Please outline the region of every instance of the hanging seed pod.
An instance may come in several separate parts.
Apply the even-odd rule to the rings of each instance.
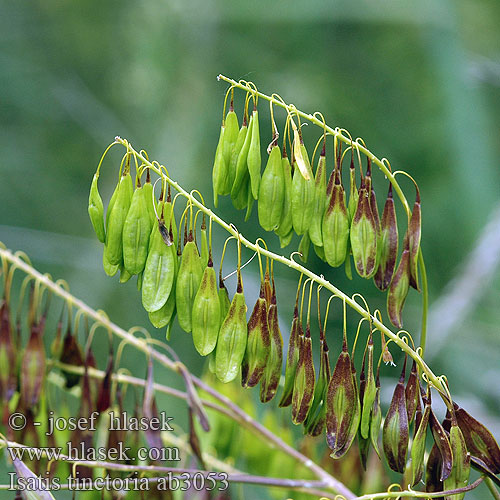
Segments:
[[[351,224],[355,215],[358,204],[359,197],[358,190],[356,184],[356,179],[354,162],[353,155],[353,150],[351,147],[351,159],[349,173],[350,171],[350,192],[348,206],[348,213],[350,222]]]
[[[148,254],[149,244],[149,239],[152,226],[143,189],[139,184],[134,192],[126,218],[123,227],[123,259],[124,267],[130,275],[138,274],[143,271]]]
[[[282,363],[283,338],[279,327],[275,284],[273,275],[272,280],[272,290],[271,299],[268,311],[268,322],[270,337],[270,347],[268,360],[265,367],[263,375],[261,379],[260,396],[261,402],[265,403],[270,401],[275,396],[279,382],[281,373]]]
[[[247,208],[248,201],[249,195],[249,190],[251,190],[250,183],[250,179],[248,171],[245,171],[243,179],[241,183],[241,187],[237,194],[235,198],[232,198],[233,205],[237,210],[241,210]]]
[[[150,170],[151,169],[147,168],[146,181],[143,187],[143,196],[145,201],[148,214],[150,219],[151,226],[152,228],[157,220],[154,207],[154,203],[153,186],[151,182]]]
[[[104,209],[102,199],[99,193],[97,184],[99,176],[97,172],[96,172],[93,177],[90,190],[88,206],[88,213],[96,235],[101,243],[105,242],[104,213]]]
[[[3,300],[0,309],[0,399],[8,403],[17,388],[17,349],[14,341],[13,334],[10,322],[9,311],[9,307],[6,300]]]
[[[197,247],[193,240],[192,231],[189,232],[188,241],[184,247],[176,283],[176,305],[179,324],[187,333],[191,332],[192,326],[192,319],[193,303],[197,292],[199,288],[203,273],[200,256]]]
[[[500,449],[495,439],[489,430],[482,424],[474,418],[463,409],[455,405],[455,414],[458,424],[463,435],[468,449],[472,456],[480,460],[495,474],[500,474]]]
[[[230,307],[231,303],[228,293],[227,289],[225,286],[221,276],[219,278],[219,290],[218,294],[220,310],[220,326],[224,322]]]
[[[289,234],[284,237],[279,236],[280,243],[280,247],[282,248],[287,247],[290,243],[294,233],[293,234],[293,229]]]
[[[392,192],[392,184],[389,182],[389,189],[382,217],[380,236],[377,246],[380,252],[379,264],[374,278],[374,282],[379,289],[383,291],[387,289],[392,281],[398,250],[398,231],[395,207]]]
[[[244,179],[248,176],[248,182],[250,182],[250,178],[249,169],[247,163],[248,155],[252,138],[253,124],[253,115],[249,119],[248,129],[240,152],[239,152],[236,164],[236,170],[235,179],[231,191],[231,197],[234,201],[238,197],[243,186]]]
[[[372,411],[372,414],[370,426],[370,439],[373,447],[380,459],[381,456],[378,444],[378,440],[381,426],[382,418],[381,408],[380,403],[380,383],[379,368],[378,366],[376,377],[376,393]]]
[[[248,221],[251,215],[252,210],[254,202],[255,201],[252,195],[251,186],[249,181],[248,187],[247,200],[247,208],[245,216],[245,222]]]
[[[232,179],[234,182],[234,177],[231,173],[231,166],[232,154],[236,144],[239,134],[239,128],[238,119],[233,106],[233,100],[231,97],[230,107],[225,120],[225,130],[223,136],[223,143],[222,145],[225,169],[225,177],[221,180],[219,194],[224,195],[230,194],[232,186]]]
[[[117,273],[120,268],[120,264],[114,265],[110,264],[107,258],[106,252],[103,252],[103,268],[105,272],[109,277],[113,277]]]
[[[284,191],[283,208],[279,225],[275,231],[280,238],[284,238],[292,234],[292,210],[291,206],[292,176],[292,171],[290,162],[287,156],[285,145],[283,147],[281,163],[283,171],[284,185]]]
[[[315,189],[314,180],[307,152],[300,135],[300,143],[298,147],[295,146],[294,153],[298,168],[294,169],[292,180],[291,202],[292,216],[292,222],[295,232],[300,235],[304,234],[309,228],[313,216]],[[301,159],[301,166],[299,166],[297,152],[299,152]],[[305,169],[305,174],[301,171]]]
[[[278,227],[281,220],[283,209],[283,204],[285,193],[285,183],[280,149],[274,142],[265,168],[262,177],[258,194],[258,212],[259,222],[262,228],[267,231],[271,231]],[[277,136],[273,139],[277,141]]]
[[[405,396],[405,389],[404,385],[406,368],[406,356],[399,381],[396,386],[390,406],[383,425],[383,445],[384,451],[388,464],[393,471],[404,473],[409,439],[409,429]]]
[[[356,269],[359,275],[364,278],[370,278],[376,271],[378,233],[375,219],[370,204],[370,193],[365,185],[365,179],[362,179],[360,188],[358,201],[350,229],[350,241]]]
[[[310,237],[308,232],[305,232],[303,235],[299,244],[298,252],[299,252],[301,256],[301,260],[304,262],[307,262],[311,243]]]
[[[108,362],[104,378],[102,380],[97,397],[96,410],[100,413],[104,412],[110,407],[111,403],[111,380],[113,369],[113,354],[111,351],[108,358]]]
[[[118,265],[122,262],[123,254],[123,244],[122,239],[123,227],[129,210],[133,188],[132,181],[129,168],[124,168],[123,173],[120,179],[117,195],[113,205],[110,210],[106,233],[105,251],[107,260],[111,265]]]
[[[325,143],[323,146],[318,162],[314,181],[315,191],[313,204],[312,217],[309,228],[309,234],[312,242],[315,246],[322,247],[323,243],[322,228],[323,216],[325,212],[326,200],[326,160]]]
[[[416,362],[417,361],[413,360],[412,366],[405,390],[406,405],[409,425],[414,421],[415,415],[419,398],[420,389],[419,386],[419,381],[417,367]]]
[[[428,457],[426,466],[425,483],[425,491],[430,493],[443,491],[443,482],[441,478],[442,474],[442,459],[439,450],[435,444],[432,447]],[[438,500],[444,500],[443,497],[438,497]]]
[[[237,138],[231,153],[228,170],[228,175],[230,191],[232,197],[232,188],[234,184],[236,178],[238,159],[239,155],[243,148],[248,131],[248,113],[245,107],[242,125],[238,133]]]
[[[63,342],[60,358],[61,363],[79,367],[84,365],[83,354],[75,336],[73,335],[69,326],[69,324]],[[80,375],[68,372],[62,369],[62,372],[66,381],[66,387],[71,388],[80,383]]]
[[[46,362],[45,351],[42,336],[46,318],[42,316],[37,323],[31,326],[31,333],[22,358],[20,378],[20,389],[21,397],[24,409],[30,409],[36,406],[40,399],[41,392],[44,386],[45,378]]]
[[[255,105],[252,115],[252,130],[251,139],[248,152],[247,163],[249,174],[250,174],[251,188],[252,195],[254,199],[258,199],[261,176],[261,163],[260,140],[260,136],[258,111]]]
[[[167,301],[172,290],[175,274],[175,263],[176,257],[174,245],[167,246],[164,241],[158,228],[159,227],[154,225],[151,236],[151,244],[143,273],[142,284],[142,303],[147,312],[153,312],[159,310]]]
[[[408,230],[409,248],[410,258],[409,256],[410,264],[410,285],[418,291],[420,291],[418,280],[418,255],[420,247],[421,233],[421,212],[420,193],[418,188],[416,185],[416,197],[409,223]]]
[[[427,395],[424,399],[424,410],[420,422],[415,424],[416,432],[413,440],[411,452],[411,458],[412,478],[411,482],[412,486],[416,485],[422,478],[424,470],[424,457],[426,441],[427,429],[430,415],[431,407],[430,388],[428,388]]]
[[[407,244],[406,244],[399,263],[398,267],[390,285],[387,297],[387,309],[389,318],[392,324],[398,328],[402,328],[403,324],[402,317],[402,312],[409,288],[410,273],[409,262],[409,252]]]
[[[434,441],[440,453],[442,463],[440,480],[443,481],[449,477],[452,469],[453,460],[451,447],[446,432],[436,417],[432,409],[431,408],[429,419],[430,427],[433,435]]]
[[[347,339],[344,320],[344,333],[343,346],[328,386],[327,401],[326,427],[327,431],[326,435],[327,443],[332,452],[330,456],[333,458],[341,458],[349,449],[358,431],[360,419],[360,407],[359,396],[356,381],[352,374],[355,373],[353,364],[347,348]]]
[[[214,201],[214,206],[218,208],[218,196],[224,189],[227,176],[227,166],[225,162],[223,142],[224,143],[225,124],[223,119],[221,127],[218,144],[216,150],[212,174],[213,193]]]
[[[364,370],[364,387],[362,391],[360,390],[362,412],[361,415],[360,431],[361,435],[364,439],[369,439],[370,424],[373,407],[377,391],[373,371],[373,337],[371,332],[370,332],[363,360],[363,364],[362,373]]]
[[[211,257],[210,255],[208,264],[203,273],[200,285],[193,302],[192,319],[192,328],[193,342],[196,349],[202,356],[205,356],[214,350],[216,345],[220,327],[220,307],[217,289],[217,280]]]
[[[465,487],[468,483],[470,474],[470,455],[468,452],[464,437],[458,425],[454,416],[452,414],[452,420],[450,432],[449,432],[453,463],[451,472],[448,478],[444,480],[443,484],[444,490],[451,490]],[[463,500],[465,493],[445,496],[445,500]]]
[[[240,264],[241,260],[241,251],[240,242],[238,239],[238,281],[237,290],[234,296],[229,309],[220,329],[217,343],[215,364],[217,378],[222,382],[227,383],[237,378],[246,348],[248,334],[247,330],[246,313],[247,307],[246,307],[241,276]]]
[[[200,253],[202,268],[204,269],[208,266],[209,256],[209,252],[207,236],[207,231],[205,218],[205,214],[203,214],[202,222],[201,227],[201,238],[200,236],[201,244]]]

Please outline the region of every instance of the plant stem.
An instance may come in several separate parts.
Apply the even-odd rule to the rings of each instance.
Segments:
[[[115,324],[101,311],[96,311],[82,301],[76,298],[63,288],[54,282],[47,276],[43,275],[19,257],[8,250],[0,247],[0,256],[27,274],[33,277],[57,295],[84,312],[88,317],[101,324],[118,337],[125,340],[136,348],[159,362],[167,368],[181,375],[182,371],[179,362],[174,362],[165,355],[150,347],[145,340],[136,337]],[[292,457],[308,469],[317,477],[324,481],[329,489],[343,496],[348,500],[356,497],[347,487],[310,459],[286,443],[272,432],[251,417],[228,398],[217,391],[195,376],[191,375],[191,379],[195,385],[220,402],[227,406],[231,413],[231,417],[242,424],[247,426],[273,446]],[[156,166],[150,165],[156,171]]]
[[[216,79],[225,81],[234,87],[255,94],[264,99],[280,107],[285,109],[289,112],[294,113],[327,131],[345,144],[352,145],[353,143],[352,139],[344,135],[340,129],[334,129],[325,124],[324,122],[313,115],[302,112],[292,105],[288,105],[272,96],[267,95],[257,91],[245,83],[236,81],[221,74]],[[373,162],[381,170],[392,185],[398,196],[408,216],[410,215],[410,208],[407,200],[395,176],[383,161],[378,158],[363,145],[358,142],[356,148]],[[422,251],[420,248],[419,255],[420,270],[422,277],[422,287],[423,301],[422,324],[421,336],[422,358],[426,339],[426,328],[428,301],[428,286]]]
[[[485,482],[487,486],[491,493],[492,497],[496,500],[500,500],[500,494],[495,486],[493,482],[490,477],[485,477]]]

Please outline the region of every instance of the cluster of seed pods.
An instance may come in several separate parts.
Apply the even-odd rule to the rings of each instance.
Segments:
[[[371,158],[367,156],[365,173],[363,171],[359,142],[354,142],[343,152],[341,142],[334,136],[334,164],[331,174],[327,177],[326,142],[328,134],[325,130],[316,147],[323,142],[315,172],[312,167],[299,125],[295,125],[293,113],[288,113],[282,148],[278,146],[278,133],[271,104],[272,139],[267,149],[268,160],[261,174],[260,130],[256,96],[250,91],[246,96],[241,129],[233,105],[233,89],[229,89],[231,97],[229,110],[223,119],[213,167],[213,190],[215,207],[219,196],[230,194],[236,209],[247,209],[246,219],[250,216],[253,204],[257,199],[259,223],[264,230],[278,234],[282,248],[289,244],[294,234],[302,236],[299,247],[303,260],[307,260],[311,243],[319,258],[332,267],[344,265],[348,276],[352,277],[351,255],[357,272],[362,278],[373,278],[375,285],[382,291],[387,291],[387,309],[390,320],[397,328],[402,328],[402,311],[410,286],[418,290],[418,261],[421,231],[421,217],[420,194],[416,184],[416,199],[410,215],[398,263],[398,225],[391,181],[381,218],[379,214],[372,178]],[[349,149],[351,153],[349,173],[349,198],[343,186],[342,169],[343,158]],[[359,163],[360,183],[358,187],[354,157],[356,151]],[[254,109],[248,121],[248,106],[253,97]],[[291,159],[287,154],[287,135],[290,143]],[[290,128],[295,136],[291,140]]]

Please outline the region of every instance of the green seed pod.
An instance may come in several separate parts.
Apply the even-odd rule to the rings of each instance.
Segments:
[[[241,382],[243,387],[253,387],[258,384],[264,372],[269,356],[271,346],[270,343],[270,336],[264,288],[264,284],[262,281],[261,285],[259,298],[257,300],[247,325],[248,333],[248,339],[242,365],[242,378]]]
[[[409,430],[406,405],[404,384],[406,368],[406,356],[399,381],[396,386],[390,406],[383,425],[383,445],[384,451],[389,467],[396,472],[404,473],[409,439]]]
[[[314,250],[317,256],[324,262],[326,262],[326,260],[325,251],[323,246],[319,247],[315,245],[313,245]]]
[[[192,319],[192,328],[193,342],[196,349],[202,356],[205,356],[213,351],[216,345],[220,327],[220,309],[219,298],[217,288],[217,281],[216,274],[210,257],[209,262],[203,273],[200,285],[193,302]]]
[[[337,169],[335,173],[335,181],[332,188],[327,208],[324,215],[322,227],[323,237],[323,245],[325,254],[325,258],[329,265],[336,267],[340,266],[346,260],[349,237],[349,218],[345,202],[345,193],[341,181],[340,173]]]
[[[261,176],[261,162],[260,139],[258,112],[255,106],[252,115],[252,130],[251,139],[248,151],[247,162],[251,183],[251,191],[254,199],[258,199]]]
[[[118,192],[115,201],[110,211],[107,225],[105,251],[108,262],[113,265],[120,264],[122,260],[122,253],[123,249],[122,242],[122,236],[124,223],[127,216],[131,200],[130,188],[132,181],[129,171],[121,176]]]
[[[281,162],[283,171],[284,187],[284,191],[283,208],[279,225],[275,231],[280,237],[285,237],[292,232],[292,215],[291,202],[292,180],[292,172],[290,162],[287,156],[285,147],[283,147],[282,157]]]
[[[411,424],[414,420],[417,407],[419,400],[419,394],[420,390],[419,385],[419,381],[417,367],[415,360],[413,360],[412,366],[405,390],[406,405],[407,409],[408,419],[408,423]]]
[[[419,425],[416,425],[416,432],[413,440],[411,452],[411,459],[412,477],[411,484],[414,485],[418,483],[422,478],[424,470],[424,458],[426,441],[427,429],[428,426],[431,408],[430,394],[430,390],[428,390],[427,398],[424,398],[425,402],[425,406]]]
[[[359,396],[356,381],[353,375],[355,373],[353,364],[347,348],[347,339],[344,331],[343,347],[336,364],[328,386],[327,401],[326,426],[327,431],[326,436],[327,443],[332,452],[330,456],[333,458],[341,458],[349,449],[358,431],[360,419],[360,409]]]
[[[239,152],[236,164],[236,170],[235,179],[233,185],[231,189],[231,197],[234,201],[238,196],[242,187],[244,180],[247,174],[250,180],[248,165],[247,167],[247,161],[250,145],[252,139],[253,121],[253,116],[251,116],[249,121],[248,128],[243,145],[240,152]]]
[[[228,167],[225,161],[223,150],[225,128],[224,121],[221,126],[218,144],[216,150],[212,174],[214,205],[216,208],[218,205],[218,196],[224,189],[227,176],[228,178],[227,171]]]
[[[191,332],[192,326],[192,319],[193,303],[201,282],[203,271],[201,264],[201,259],[193,239],[192,233],[189,233],[188,241],[184,247],[176,283],[176,300],[177,312],[179,324],[187,333]]]
[[[279,383],[281,373],[282,363],[283,338],[279,327],[275,285],[273,276],[272,282],[273,282],[271,301],[268,311],[268,322],[270,337],[270,347],[268,360],[265,367],[263,375],[261,379],[260,396],[261,402],[265,403],[270,401],[275,396]]]
[[[124,268],[123,263],[119,265],[120,273],[119,282],[123,284],[124,283],[125,283],[131,279],[133,275],[129,273],[127,269]]]
[[[303,235],[299,244],[298,252],[299,252],[301,256],[301,260],[304,262],[307,262],[310,248],[311,240],[308,232],[305,232]]]
[[[209,252],[207,234],[207,229],[205,220],[205,216],[204,214],[201,226],[201,238],[200,236],[201,244],[201,248],[200,253],[202,268],[204,269],[208,266],[209,258]]]
[[[363,364],[364,386],[362,391],[360,390],[362,410],[361,416],[360,431],[361,435],[364,439],[368,439],[370,430],[371,416],[376,395],[376,386],[373,371],[373,338],[371,332],[370,333],[364,355]]]
[[[315,186],[312,172],[306,149],[303,143],[300,144],[300,151],[303,161],[302,167],[306,170],[308,177],[307,181],[302,173],[300,168],[295,168],[293,173],[292,182],[291,199],[292,219],[293,227],[296,233],[300,235],[304,234],[309,228],[313,215],[315,191]]]
[[[395,207],[392,192],[392,184],[389,182],[389,189],[382,217],[380,236],[377,246],[380,253],[379,264],[374,279],[376,286],[383,291],[389,287],[393,277],[398,250],[398,231]]]
[[[150,171],[148,167],[147,172],[146,182],[143,187],[143,194],[151,224],[151,228],[157,220],[154,207],[154,203],[153,186],[151,182],[150,175]]]
[[[151,236],[151,244],[143,273],[142,284],[142,303],[147,312],[153,312],[159,310],[166,302],[172,290],[175,274],[175,260],[176,258],[174,245],[167,246],[163,240],[160,232],[156,224],[153,228]]]
[[[402,319],[402,312],[409,288],[410,273],[409,264],[409,252],[406,246],[402,254],[398,267],[390,285],[387,297],[387,307],[388,315],[392,324],[398,328],[402,328],[403,324]]]
[[[232,154],[236,144],[239,134],[239,128],[238,119],[233,107],[233,103],[231,99],[230,108],[225,120],[225,131],[223,137],[223,153],[226,175],[221,185],[221,190],[218,194],[225,195],[230,194],[234,177],[231,173],[231,166]]]
[[[380,384],[379,369],[377,369],[376,382],[376,394],[373,406],[370,427],[370,437],[371,443],[376,452],[379,457],[381,457],[378,442],[382,419],[382,416],[380,402]]]
[[[450,435],[450,443],[452,451],[453,463],[452,470],[449,477],[444,481],[443,486],[445,490],[449,490],[461,488],[467,486],[470,474],[470,455],[468,452],[464,437],[459,427],[456,422],[452,420],[452,423],[449,435]],[[445,500],[463,500],[465,493],[445,496]]]
[[[375,219],[370,204],[370,193],[365,186],[362,178],[357,207],[351,224],[350,233],[350,241],[356,269],[359,275],[364,278],[370,278],[376,271],[378,233]]]
[[[247,170],[241,183],[241,187],[237,194],[235,198],[232,198],[233,205],[237,210],[241,210],[247,208],[249,194],[249,190],[251,190],[250,183],[250,178]]]
[[[17,349],[13,337],[9,314],[9,307],[6,301],[3,299],[0,309],[0,365],[3,369],[0,369],[0,399],[8,403],[17,388]]]
[[[280,243],[280,247],[282,248],[287,247],[290,243],[294,233],[293,234],[293,230],[291,230],[288,234],[283,237],[281,236],[279,236]]]
[[[312,344],[309,321],[307,322],[305,334],[302,339],[297,368],[294,383],[292,402],[292,420],[294,424],[299,424],[305,421],[313,400],[315,384],[315,372],[312,351]]]
[[[417,186],[416,189],[416,197],[409,223],[408,231],[410,258],[410,285],[418,291],[420,291],[418,280],[418,255],[420,247],[421,231],[421,211],[420,194]]]
[[[246,206],[247,208],[244,221],[248,221],[251,215],[252,210],[254,202],[255,201],[252,195],[251,187],[249,181],[248,187],[247,200],[247,204]]]
[[[108,276],[113,277],[117,272],[120,267],[120,264],[114,265],[110,264],[107,258],[106,252],[104,250],[103,255],[103,268],[105,272]]]
[[[355,215],[358,204],[359,196],[358,190],[356,184],[356,179],[353,155],[351,155],[350,172],[350,193],[348,205],[348,211],[350,222],[351,224]]]
[[[247,310],[240,276],[239,275],[237,291],[234,296],[227,314],[220,328],[217,344],[215,365],[217,378],[222,382],[226,383],[235,379],[238,375],[246,348],[248,332],[247,333],[246,310]]]
[[[97,184],[99,175],[96,173],[93,177],[90,190],[88,206],[88,213],[95,232],[100,242],[105,243],[104,213],[104,209],[102,200],[98,190],[98,186]]]
[[[220,274],[219,279],[219,290],[218,294],[220,310],[220,327],[225,319],[229,310],[231,303],[229,299],[228,291],[224,284],[222,280],[222,276]]]
[[[143,189],[139,185],[134,192],[128,213],[123,226],[123,261],[125,269],[132,275],[140,273],[144,268],[148,253],[149,239],[152,225],[148,211]]]
[[[267,231],[271,231],[278,227],[282,216],[285,191],[284,178],[280,148],[275,144],[271,150],[267,163],[263,173],[258,196],[258,212],[259,222],[262,228]]]
[[[229,187],[232,195],[232,188],[236,179],[237,165],[239,155],[243,147],[248,132],[247,119],[247,113],[245,109],[242,125],[238,133],[236,141],[232,149],[229,162],[228,171]]]
[[[451,473],[453,464],[453,458],[451,446],[447,436],[446,432],[431,408],[429,419],[430,426],[435,443],[440,452],[442,464],[440,480],[443,481],[449,477]]]
[[[309,227],[309,233],[311,240],[314,245],[319,247],[323,246],[322,225],[326,204],[326,159],[325,146],[324,144],[319,158],[314,181],[314,187],[315,191],[313,204],[312,217]]]
[[[155,311],[147,313],[151,324],[156,328],[162,328],[170,324],[174,316],[176,304],[175,303],[175,281],[173,287],[165,304],[159,309]]]

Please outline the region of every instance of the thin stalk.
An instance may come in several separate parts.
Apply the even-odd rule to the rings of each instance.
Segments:
[[[495,500],[500,500],[500,494],[495,486],[493,482],[490,477],[485,477],[485,482],[492,496]]]

